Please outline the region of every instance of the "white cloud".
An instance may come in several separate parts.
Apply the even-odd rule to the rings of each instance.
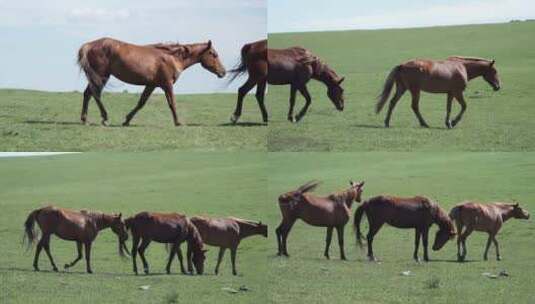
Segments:
[[[129,18],[131,14],[128,9],[121,9],[117,10],[103,9],[81,8],[76,8],[71,10],[68,17],[72,20],[76,22],[113,22],[118,21],[125,20]]]

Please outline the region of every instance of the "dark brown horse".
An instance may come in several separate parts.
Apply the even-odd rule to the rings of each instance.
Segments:
[[[192,261],[198,274],[202,274],[204,270],[205,251],[203,242],[199,232],[193,223],[185,215],[177,213],[163,213],[141,212],[125,220],[126,228],[131,231],[133,243],[131,253],[132,251],[133,271],[138,275],[136,258],[137,252],[140,255],[144,268],[145,275],[149,273],[149,267],[144,254],[151,241],[155,241],[160,243],[169,244],[171,248],[168,261],[166,268],[166,272],[170,275],[170,267],[176,253],[180,264],[182,273],[185,273],[182,262],[183,257],[179,249],[182,242],[186,241],[188,245],[188,257],[192,256],[188,261],[188,269],[190,273],[194,272],[190,261]]]
[[[284,49],[267,49],[267,39],[244,45],[241,52],[241,61],[238,67],[232,70],[233,77],[231,81],[241,74],[248,72],[249,77],[244,85],[239,90],[236,108],[231,118],[231,123],[236,123],[241,115],[244,96],[256,85],[257,87],[256,97],[262,113],[263,120],[267,123],[268,117],[264,104],[264,96],[266,83],[273,85],[290,85],[290,105],[287,119],[292,122],[299,122],[306,113],[311,103],[311,97],[306,86],[310,79],[315,79],[325,84],[328,88],[327,95],[339,111],[343,111],[344,105],[343,89],[340,84],[345,80],[339,77],[330,67],[309,51],[300,47],[295,47]],[[293,114],[297,90],[301,93],[307,102],[297,116]]]
[[[255,235],[261,235],[267,238],[267,225],[265,225],[260,222],[256,222],[233,217],[225,218],[219,218],[197,217],[197,216],[190,219],[199,231],[205,244],[219,247],[219,253],[217,263],[215,269],[215,274],[218,274],[220,265],[226,249],[230,249],[231,255],[232,271],[233,275],[237,275],[236,266],[236,259],[237,249],[242,239]]]
[[[350,217],[351,208],[354,201],[360,202],[363,189],[364,182],[356,183],[350,181],[350,188],[344,191],[335,193],[322,197],[313,195],[308,193],[316,188],[319,182],[310,182],[301,186],[297,189],[283,194],[279,196],[279,206],[283,217],[281,222],[276,230],[278,245],[278,255],[282,255],[289,256],[287,250],[287,238],[292,227],[297,219],[301,219],[308,224],[313,226],[326,227],[326,244],[324,255],[329,260],[329,249],[332,237],[333,227],[337,229],[340,252],[340,256],[342,260],[346,260],[344,249],[344,228]]]
[[[488,251],[492,241],[495,244],[497,260],[501,260],[498,242],[495,237],[504,223],[511,218],[522,219],[529,219],[529,213],[520,207],[518,203],[513,204],[501,203],[482,204],[471,202],[464,202],[454,207],[450,212],[450,218],[455,221],[458,233],[457,244],[457,255],[459,263],[464,261],[467,253],[466,244],[466,239],[474,230],[488,233],[488,238],[484,254],[484,260],[487,260]]]
[[[88,273],[92,273],[90,262],[91,247],[100,230],[110,228],[119,237],[119,255],[124,256],[123,249],[128,253],[125,244],[128,237],[124,223],[121,218],[121,214],[107,214],[82,210],[78,211],[52,206],[48,206],[32,211],[28,216],[25,222],[25,238],[28,242],[29,247],[36,240],[37,234],[34,228],[35,221],[39,225],[41,232],[41,237],[37,245],[33,266],[36,271],[39,271],[38,263],[41,250],[44,248],[54,271],[58,271],[50,251],[50,236],[55,235],[64,240],[73,241],[77,242],[77,256],[73,262],[64,265],[65,269],[72,267],[82,258],[82,245],[85,246],[86,269]]]
[[[446,242],[455,236],[455,230],[452,222],[448,216],[438,205],[427,198],[419,196],[407,198],[403,198],[390,196],[377,196],[366,201],[356,209],[354,220],[354,226],[358,243],[362,246],[361,239],[360,223],[364,212],[367,216],[369,225],[369,231],[367,236],[368,252],[368,258],[372,261],[376,261],[373,251],[372,245],[374,237],[381,227],[385,223],[397,228],[415,228],[415,249],[412,257],[419,262],[418,249],[421,236],[424,249],[424,260],[428,262],[428,235],[431,225],[435,223],[439,226],[433,246],[433,250],[438,250],[442,248]]]
[[[89,101],[92,96],[95,100],[100,110],[103,125],[107,124],[108,116],[101,99],[101,93],[111,74],[123,82],[135,85],[144,85],[145,88],[135,108],[127,115],[123,125],[127,126],[138,111],[144,106],[154,89],[158,87],[164,91],[176,126],[181,124],[177,118],[175,102],[173,91],[173,85],[184,70],[195,64],[200,63],[206,69],[222,78],[226,73],[211,42],[181,45],[176,43],[166,44],[162,43],[147,45],[135,45],[109,38],[102,38],[82,45],[78,53],[78,64],[85,73],[89,83],[84,92],[81,119],[83,123],[87,123],[87,114]]]
[[[386,127],[389,127],[392,112],[398,101],[408,89],[412,96],[412,109],[422,127],[428,127],[419,110],[420,91],[432,93],[443,93],[447,94],[447,102],[445,123],[447,128],[453,128],[459,123],[466,109],[466,103],[464,99],[463,93],[469,81],[480,76],[482,76],[492,87],[497,92],[500,88],[500,83],[497,71],[494,64],[496,61],[477,58],[463,57],[454,56],[441,61],[420,59],[416,60],[412,60],[397,66],[392,69],[385,82],[382,92],[379,96],[376,106],[376,113],[380,112],[386,103],[395,82],[396,85],[396,91],[390,102],[387,114],[384,122]],[[454,120],[450,122],[450,116],[453,98],[457,100],[461,107],[461,110]]]

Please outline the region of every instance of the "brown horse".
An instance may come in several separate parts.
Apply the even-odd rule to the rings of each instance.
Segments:
[[[87,123],[88,104],[91,97],[95,99],[100,111],[103,125],[107,124],[108,116],[101,99],[102,90],[111,75],[126,83],[145,86],[137,105],[126,117],[123,126],[127,126],[138,111],[144,106],[154,89],[158,87],[164,91],[176,126],[181,124],[177,118],[175,101],[173,91],[173,85],[184,70],[195,64],[200,63],[206,69],[221,78],[225,76],[226,72],[211,42],[181,45],[176,43],[166,44],[161,43],[148,45],[136,45],[109,38],[102,38],[97,40],[83,44],[78,53],[78,64],[85,73],[89,83],[83,94],[83,102],[81,120],[84,124]]]
[[[457,244],[457,255],[459,263],[464,261],[467,253],[466,244],[466,240],[473,231],[480,231],[488,233],[488,238],[484,254],[484,260],[487,260],[488,251],[492,241],[495,244],[497,260],[501,260],[498,243],[495,237],[504,223],[511,218],[524,219],[529,219],[529,213],[520,207],[518,203],[513,204],[501,203],[483,204],[471,202],[465,202],[455,206],[450,212],[450,218],[455,221],[458,233]],[[463,227],[467,228],[462,232]]]
[[[237,249],[242,239],[255,235],[261,235],[267,238],[267,225],[265,225],[260,222],[255,222],[234,217],[224,218],[192,217],[191,220],[199,231],[205,244],[219,247],[219,253],[217,263],[215,269],[215,274],[218,274],[220,265],[226,249],[230,249],[231,255],[232,271],[233,275],[237,275],[236,266],[236,257]]]
[[[438,250],[442,248],[446,242],[455,236],[455,230],[452,222],[447,215],[438,205],[427,198],[419,196],[407,198],[403,198],[390,196],[377,196],[368,200],[358,207],[355,213],[354,222],[354,226],[358,243],[362,246],[361,238],[360,223],[364,212],[367,216],[369,225],[369,231],[367,236],[368,250],[368,258],[372,261],[376,261],[373,251],[372,245],[375,235],[383,225],[385,223],[398,228],[415,228],[415,246],[413,257],[418,262],[418,249],[421,236],[424,249],[424,260],[429,262],[428,251],[428,235],[430,227],[434,223],[438,225],[439,229],[436,234],[433,250]]]
[[[339,77],[330,67],[309,51],[300,47],[295,47],[284,49],[267,49],[267,39],[244,45],[241,52],[241,61],[238,67],[230,72],[233,74],[231,81],[241,74],[248,72],[249,77],[245,84],[239,89],[237,103],[235,111],[231,117],[231,122],[236,123],[241,115],[244,96],[256,85],[257,87],[256,97],[262,113],[263,120],[267,124],[268,116],[264,106],[264,96],[266,83],[273,85],[290,85],[290,105],[287,119],[292,122],[299,122],[306,113],[311,103],[311,98],[306,85],[310,79],[315,79],[325,84],[328,88],[327,95],[339,111],[343,111],[344,105],[343,89],[340,84],[345,80]],[[296,94],[298,90],[307,101],[297,116],[293,116]]]
[[[395,82],[396,86],[396,91],[390,102],[388,111],[384,122],[386,127],[389,127],[392,112],[398,101],[408,89],[412,96],[412,109],[422,127],[429,127],[422,116],[419,110],[420,91],[432,93],[443,93],[447,94],[447,103],[445,123],[447,128],[453,128],[459,123],[466,109],[466,103],[464,99],[463,93],[469,81],[477,77],[482,76],[493,88],[497,92],[500,88],[500,83],[497,71],[494,65],[495,61],[477,58],[463,57],[454,56],[441,61],[420,59],[416,60],[412,60],[397,66],[392,69],[385,82],[382,92],[379,96],[376,106],[376,114],[380,113],[386,102]],[[453,121],[449,121],[453,98],[457,100],[461,106],[461,110]]]
[[[198,274],[202,274],[204,270],[204,265],[205,255],[204,244],[198,230],[193,224],[189,218],[182,214],[176,213],[163,213],[141,212],[125,220],[126,228],[131,231],[133,241],[132,248],[133,272],[138,275],[136,258],[137,252],[140,255],[144,268],[145,275],[149,273],[149,267],[144,254],[151,241],[172,245],[166,269],[167,274],[170,274],[170,267],[175,254],[177,254],[180,264],[182,273],[185,273],[182,262],[183,257],[179,249],[181,243],[186,241],[188,245],[188,257],[192,255],[191,259],[188,258],[188,269],[191,274],[193,271],[191,261],[192,261]]]
[[[363,189],[364,182],[356,183],[350,181],[350,188],[344,191],[331,194],[322,198],[308,193],[316,188],[319,182],[310,182],[300,187],[296,190],[288,192],[279,196],[279,205],[283,217],[281,222],[276,230],[278,245],[278,255],[282,255],[289,256],[287,250],[287,237],[293,225],[297,219],[301,219],[306,223],[313,226],[326,227],[326,244],[324,255],[329,260],[329,249],[332,237],[333,227],[337,230],[341,259],[346,260],[344,249],[344,228],[350,217],[351,208],[354,201],[360,202]]]
[[[119,255],[124,256],[123,249],[128,253],[125,243],[128,237],[124,223],[121,219],[121,214],[106,214],[98,212],[92,212],[84,210],[78,211],[52,206],[48,206],[32,211],[28,216],[25,222],[25,238],[28,242],[28,247],[36,240],[37,234],[34,228],[35,221],[39,225],[41,232],[41,237],[37,245],[33,266],[36,271],[39,271],[38,263],[41,250],[44,248],[54,271],[58,271],[50,251],[50,236],[55,235],[64,240],[73,241],[77,242],[77,256],[73,262],[64,265],[65,269],[72,267],[82,258],[82,245],[85,246],[86,269],[88,273],[92,273],[90,262],[91,247],[100,230],[110,228],[119,237]]]

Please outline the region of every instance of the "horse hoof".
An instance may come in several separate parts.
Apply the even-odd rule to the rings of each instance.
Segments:
[[[240,117],[235,114],[232,114],[230,118],[230,122],[233,124],[236,124],[239,118]]]
[[[447,121],[446,124],[447,129],[452,129],[453,127],[451,122],[449,121]]]
[[[291,116],[288,117],[288,121],[290,121],[292,123],[296,123],[296,121],[295,117]]]
[[[331,259],[330,258],[329,255],[324,255],[327,260]]]
[[[102,120],[101,122],[102,126],[108,126],[108,121],[106,120]]]
[[[65,264],[64,267],[64,269],[67,269],[71,266],[69,264]]]
[[[123,122],[122,126],[125,127],[129,126],[130,125],[128,121],[124,121],[126,122]]]
[[[82,125],[86,125],[85,126],[89,125],[89,123],[86,119],[82,119],[81,121]]]
[[[41,270],[36,266],[34,266],[34,271],[38,271],[37,272]]]
[[[497,261],[501,261],[502,259],[499,255],[497,258]]]
[[[94,272],[91,270],[87,270],[88,275],[89,274],[92,274]]]
[[[58,272],[58,268],[56,267],[54,267],[53,270],[54,272]]]

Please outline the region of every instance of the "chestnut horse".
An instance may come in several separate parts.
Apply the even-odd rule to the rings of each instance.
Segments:
[[[125,243],[128,237],[124,223],[121,218],[121,214],[106,214],[98,212],[93,212],[84,210],[78,211],[52,206],[47,206],[33,211],[28,216],[25,222],[25,238],[28,242],[28,247],[36,240],[37,234],[34,228],[35,221],[39,225],[41,232],[41,237],[37,245],[33,266],[35,271],[39,271],[38,263],[41,250],[44,248],[54,271],[58,271],[50,251],[50,236],[55,235],[63,240],[74,241],[77,243],[77,257],[71,263],[63,265],[65,269],[72,267],[82,258],[82,245],[85,245],[85,251],[86,267],[87,273],[92,273],[90,261],[91,247],[99,232],[104,229],[109,228],[119,237],[119,255],[124,256],[123,249],[128,253]]]
[[[230,71],[233,75],[231,81],[241,74],[248,72],[248,78],[246,82],[239,90],[237,103],[235,111],[231,117],[231,122],[236,123],[241,115],[244,96],[256,85],[257,87],[256,97],[262,113],[263,121],[268,123],[268,116],[264,106],[264,98],[266,83],[273,85],[290,85],[290,105],[287,119],[292,122],[298,122],[304,117],[311,103],[311,98],[306,85],[310,79],[315,79],[325,84],[328,89],[327,94],[337,110],[343,111],[344,105],[343,89],[341,85],[345,78],[339,76],[330,67],[309,51],[301,47],[293,47],[285,49],[267,49],[267,40],[263,40],[244,45],[241,51],[241,61],[238,67]],[[297,90],[305,97],[306,103],[296,117],[293,114]]]
[[[151,241],[172,245],[166,269],[167,274],[170,274],[170,269],[173,258],[177,253],[180,264],[182,273],[185,273],[182,263],[183,258],[179,248],[181,243],[186,241],[188,245],[188,256],[192,256],[191,260],[188,258],[188,271],[193,272],[191,262],[192,261],[198,274],[202,274],[204,270],[204,265],[205,255],[204,244],[198,230],[185,215],[177,213],[163,213],[141,212],[125,220],[126,228],[132,232],[132,250],[133,272],[138,275],[136,258],[137,252],[140,255],[144,268],[145,275],[149,273],[149,267],[144,254]]]
[[[380,113],[386,102],[395,82],[396,86],[396,92],[390,101],[388,111],[384,122],[386,127],[389,127],[392,112],[398,101],[408,89],[412,96],[412,109],[422,127],[429,127],[420,113],[419,108],[420,91],[432,93],[443,93],[447,94],[447,102],[445,124],[448,129],[455,127],[460,121],[466,109],[466,104],[463,93],[469,81],[480,76],[482,76],[491,86],[497,92],[500,88],[500,83],[497,71],[494,64],[496,61],[477,58],[463,57],[454,56],[441,61],[421,59],[412,60],[397,66],[392,69],[385,82],[382,92],[379,96],[376,106],[376,114]],[[461,110],[453,121],[450,121],[450,116],[453,98],[457,100],[461,107]]]
[[[495,237],[504,223],[511,218],[524,219],[529,219],[529,213],[520,207],[518,203],[513,204],[501,203],[482,204],[471,202],[464,202],[455,206],[450,212],[450,218],[455,221],[458,233],[457,244],[457,255],[459,263],[464,261],[467,253],[466,244],[466,240],[473,231],[488,232],[488,238],[484,254],[484,260],[487,260],[488,251],[492,241],[495,244],[497,260],[501,260],[498,243]],[[461,231],[466,227],[464,232]]]
[[[313,226],[326,227],[326,244],[324,255],[329,260],[329,249],[332,237],[333,227],[337,230],[341,259],[346,260],[344,249],[344,228],[351,215],[350,213],[353,202],[360,202],[363,189],[364,182],[356,183],[350,181],[350,188],[344,191],[335,193],[322,197],[316,196],[308,193],[316,188],[319,182],[310,182],[300,187],[296,190],[288,192],[279,196],[279,206],[283,217],[281,222],[276,230],[278,245],[278,255],[282,255],[289,256],[287,250],[287,237],[293,225],[297,219],[301,219],[306,223]]]
[[[83,102],[81,120],[84,124],[87,123],[88,104],[91,97],[95,99],[100,111],[103,125],[107,124],[108,116],[101,99],[101,93],[111,74],[123,82],[135,85],[144,85],[145,88],[136,106],[126,117],[123,126],[127,126],[138,111],[144,106],[154,89],[158,87],[164,91],[176,127],[181,124],[177,118],[175,101],[173,91],[173,85],[184,70],[195,64],[200,63],[206,69],[221,78],[227,73],[210,41],[206,43],[186,44],[182,45],[177,43],[166,44],[162,43],[147,45],[136,45],[109,38],[102,38],[97,40],[83,44],[78,53],[78,64],[85,73],[89,83],[83,94]]]
[[[222,260],[226,249],[230,249],[231,255],[232,271],[233,275],[237,275],[236,266],[236,257],[237,249],[242,239],[255,235],[261,235],[267,238],[267,226],[261,223],[233,217],[224,218],[192,217],[191,220],[193,224],[197,227],[205,244],[219,247],[219,251],[217,263],[215,269],[215,274],[218,274],[220,264]]]
[[[424,249],[424,260],[429,262],[428,251],[428,235],[431,225],[435,223],[439,226],[433,246],[433,250],[440,250],[446,242],[455,236],[455,231],[453,223],[445,212],[436,203],[425,197],[418,196],[405,198],[390,196],[376,196],[366,201],[356,209],[354,220],[354,227],[356,231],[357,242],[362,246],[361,238],[360,223],[364,212],[367,216],[369,225],[369,231],[367,236],[368,252],[368,258],[372,261],[376,261],[373,251],[372,245],[375,235],[385,223],[397,228],[415,228],[415,246],[413,257],[418,262],[418,249],[421,236]]]

